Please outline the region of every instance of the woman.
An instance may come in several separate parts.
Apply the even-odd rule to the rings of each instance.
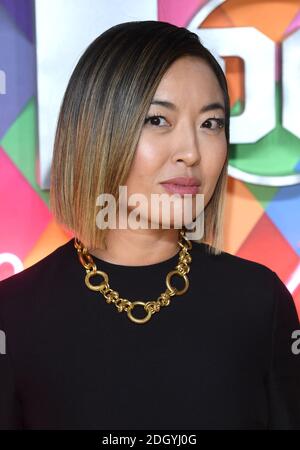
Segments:
[[[164,22],[145,21],[123,23],[109,29],[92,42],[80,59],[70,79],[62,104],[57,127],[51,176],[51,208],[58,222],[74,232],[74,238],[34,265],[0,283],[0,328],[6,333],[7,351],[1,358],[1,374],[0,423],[2,428],[51,429],[285,429],[300,428],[300,357],[292,351],[292,332],[300,327],[291,295],[276,273],[265,266],[221,251],[223,206],[226,188],[229,134],[229,103],[226,81],[220,66],[194,33]],[[104,219],[99,214],[99,194],[106,193],[119,200],[119,186],[127,187],[127,195],[140,194],[149,202],[138,213],[142,227],[104,226]],[[182,194],[190,192],[192,218],[203,216],[197,209],[198,198],[204,198],[204,233],[197,239],[188,239],[186,222],[180,229],[173,226],[182,213],[170,206],[167,212],[159,205],[154,228],[147,226],[154,213],[150,199],[155,194],[169,196],[174,193],[177,205],[186,206]],[[125,216],[129,219],[134,211],[128,201]],[[169,213],[169,228],[163,212]]]

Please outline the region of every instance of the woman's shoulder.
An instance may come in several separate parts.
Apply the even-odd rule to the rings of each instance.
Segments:
[[[233,254],[227,251],[223,250],[218,254],[214,254],[214,248],[207,243],[200,243],[202,244],[195,243],[194,246],[195,250],[194,255],[197,259],[199,256],[200,261],[204,262],[207,269],[215,273],[221,273],[223,277],[233,277],[237,279],[243,278],[246,279],[253,279],[253,277],[257,280],[261,279],[262,281],[268,279],[273,280],[274,276],[277,276],[273,270],[265,264]]]
[[[9,309],[14,309],[16,301],[19,305],[26,301],[27,305],[30,300],[36,297],[37,293],[41,294],[51,288],[51,283],[59,277],[59,275],[65,262],[65,258],[70,251],[73,240],[72,239],[58,247],[49,254],[29,267],[1,281],[0,282],[0,315],[2,310]]]
[[[213,255],[209,249],[209,245],[205,243],[205,249],[204,253],[199,247],[194,255],[201,255],[206,254],[204,259],[199,258],[199,268],[203,276],[203,272],[206,278],[213,287],[214,291],[220,292],[231,299],[236,299],[244,305],[247,301],[251,307],[261,312],[261,307],[273,312],[281,309],[293,317],[294,322],[297,322],[298,318],[296,311],[296,305],[291,292],[278,273],[265,264],[223,251],[218,255]]]

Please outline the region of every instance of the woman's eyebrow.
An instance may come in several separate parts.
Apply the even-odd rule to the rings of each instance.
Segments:
[[[219,102],[214,102],[209,104],[205,105],[200,109],[200,113],[208,112],[211,111],[219,109],[225,112],[225,109],[223,105]],[[176,110],[177,108],[175,104],[169,101],[156,99],[151,100],[151,105],[159,105],[168,108],[172,110]]]

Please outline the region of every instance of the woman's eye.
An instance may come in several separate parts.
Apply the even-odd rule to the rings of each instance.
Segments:
[[[202,127],[206,128],[213,131],[223,129],[225,125],[225,119],[221,118],[208,118],[202,125]],[[164,116],[160,115],[147,116],[144,123],[146,124],[148,123],[151,125],[158,127],[162,127],[167,122]]]
[[[202,126],[211,130],[214,130],[223,129],[225,125],[225,119],[221,118],[210,118],[205,121]]]
[[[159,115],[154,115],[146,117],[144,124],[150,123],[152,125],[157,126],[159,127],[161,123],[161,120],[167,121],[166,120],[163,116]]]

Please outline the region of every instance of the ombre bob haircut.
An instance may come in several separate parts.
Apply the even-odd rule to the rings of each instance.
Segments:
[[[95,39],[87,48],[80,58],[71,76],[61,104],[55,137],[53,159],[51,168],[50,207],[57,222],[70,231],[88,248],[106,248],[105,234],[108,230],[97,227],[96,218],[99,208],[96,204],[96,198],[102,193],[112,194],[118,205],[119,197],[119,185],[126,185],[140,135],[154,94],[164,74],[173,62],[182,56],[194,56],[206,61],[216,76],[224,96],[225,114],[225,131],[227,142],[227,156],[213,194],[204,211],[204,233],[202,239],[194,242],[207,242],[210,253],[217,255],[222,252],[224,204],[227,184],[230,109],[227,82],[222,69],[214,57],[201,43],[197,35],[184,28],[165,22],[148,20],[127,22],[111,27]]]

